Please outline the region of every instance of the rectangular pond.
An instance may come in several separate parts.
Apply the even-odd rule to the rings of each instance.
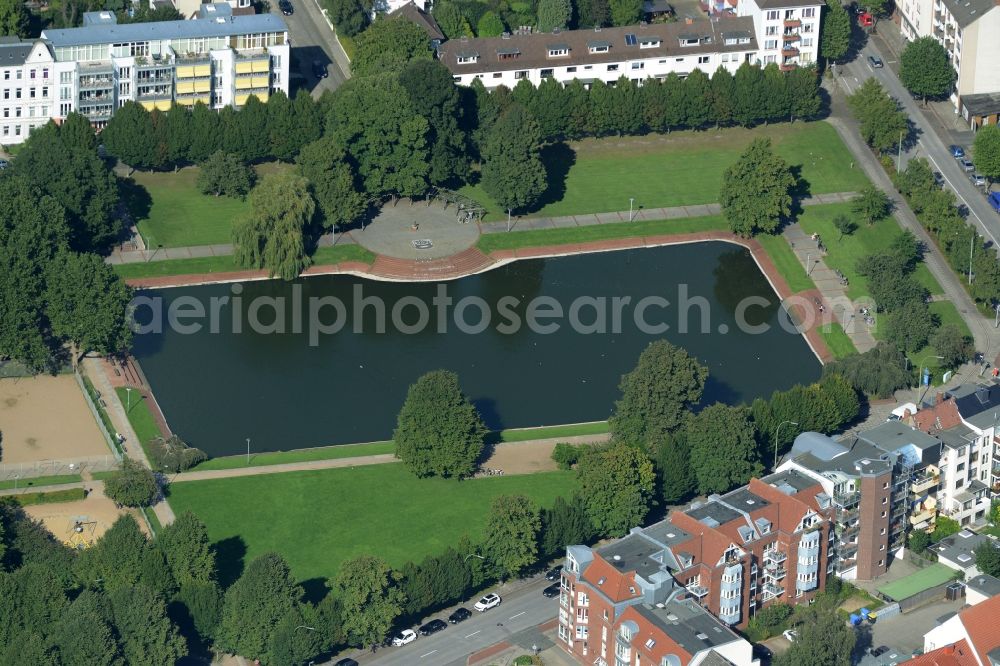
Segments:
[[[247,437],[256,452],[389,439],[408,386],[425,372],[440,368],[452,369],[492,430],[604,420],[612,413],[621,375],[633,368],[641,351],[653,340],[665,337],[701,360],[711,371],[703,402],[739,403],[818,378],[822,368],[747,250],[721,241],[523,261],[449,283],[381,283],[345,275],[314,277],[294,282],[264,281],[143,292],[136,319],[150,330],[136,335],[134,349],[171,428],[188,443],[216,456],[245,452]],[[170,311],[186,315],[170,325]]]

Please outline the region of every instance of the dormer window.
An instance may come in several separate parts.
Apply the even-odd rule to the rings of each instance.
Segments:
[[[639,45],[640,49],[656,48],[660,46],[661,42],[660,38],[656,37],[644,37],[639,40]]]
[[[497,50],[498,60],[503,61],[508,61],[517,59],[520,55],[520,50],[516,48],[502,48]]]
[[[548,58],[563,57],[568,56],[570,50],[568,45],[564,44],[554,44],[547,47]]]
[[[699,37],[696,35],[681,35],[679,38],[679,42],[680,46],[684,47],[695,46],[699,44]]]
[[[589,53],[593,54],[608,53],[611,45],[611,44],[605,41],[592,41],[588,43],[588,49]]]
[[[477,63],[479,59],[479,54],[476,52],[467,51],[465,52],[460,52],[456,54],[456,58],[457,64],[468,64]]]

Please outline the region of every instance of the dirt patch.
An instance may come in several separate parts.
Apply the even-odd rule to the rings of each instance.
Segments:
[[[11,464],[112,455],[96,422],[74,377],[69,375],[0,379],[0,430],[2,437],[0,444],[0,463]]]
[[[551,458],[551,453],[558,439],[516,443],[504,443],[497,445],[491,457],[484,463],[483,467],[493,469],[500,469],[506,474],[526,474],[547,471],[552,471],[558,469],[557,465]]]
[[[839,609],[847,612],[852,613],[866,606],[870,607],[872,602],[868,599],[861,597],[854,596],[849,598],[839,605]]]
[[[112,501],[104,496],[100,488],[95,488],[86,499],[71,502],[31,505],[24,508],[25,512],[33,518],[41,521],[45,526],[57,539],[73,547],[87,547],[107,531],[119,516],[129,513],[135,518],[142,531],[148,535],[145,522],[137,510],[131,509],[117,509]],[[75,529],[79,522],[80,531]]]

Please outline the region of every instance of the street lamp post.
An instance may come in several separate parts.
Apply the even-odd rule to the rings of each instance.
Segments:
[[[126,387],[127,399],[127,413],[131,412],[130,411],[130,405],[131,387]]]
[[[903,138],[905,134],[905,130],[900,132],[899,144],[896,173],[899,174],[901,169],[902,151],[902,146]]]
[[[633,222],[633,211],[634,197],[630,197],[629,202],[630,200],[629,218],[629,222]]]
[[[796,425],[797,427],[800,423],[788,420],[787,420],[782,422],[776,427],[774,439],[774,462],[773,467],[775,470],[777,466],[778,452],[778,437],[781,427],[786,424]]]
[[[249,466],[250,444],[250,438],[246,438],[247,448],[246,458],[246,462],[247,466]]]
[[[15,475],[14,478],[15,483],[14,487],[15,493],[16,495],[18,485],[19,475]]]
[[[507,232],[510,232],[511,228],[511,210],[512,209],[508,208],[507,230]]]

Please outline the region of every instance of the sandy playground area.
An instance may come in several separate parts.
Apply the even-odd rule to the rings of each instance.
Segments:
[[[31,517],[41,521],[48,530],[59,540],[71,546],[86,547],[106,532],[120,515],[128,513],[134,516],[142,531],[148,535],[146,524],[136,509],[116,509],[114,502],[104,496],[100,487],[98,486],[86,499],[77,501],[25,506],[24,511]],[[85,484],[89,489],[96,484]],[[81,530],[75,530],[78,521]]]
[[[85,401],[85,397],[72,375],[0,379],[0,462],[5,464],[111,455],[110,449]]]
[[[558,469],[557,464],[551,458],[552,451],[556,443],[562,440],[554,439],[550,441],[545,440],[528,443],[501,443],[496,446],[491,456],[482,466],[483,468],[500,469],[506,474],[527,474],[554,470]]]

